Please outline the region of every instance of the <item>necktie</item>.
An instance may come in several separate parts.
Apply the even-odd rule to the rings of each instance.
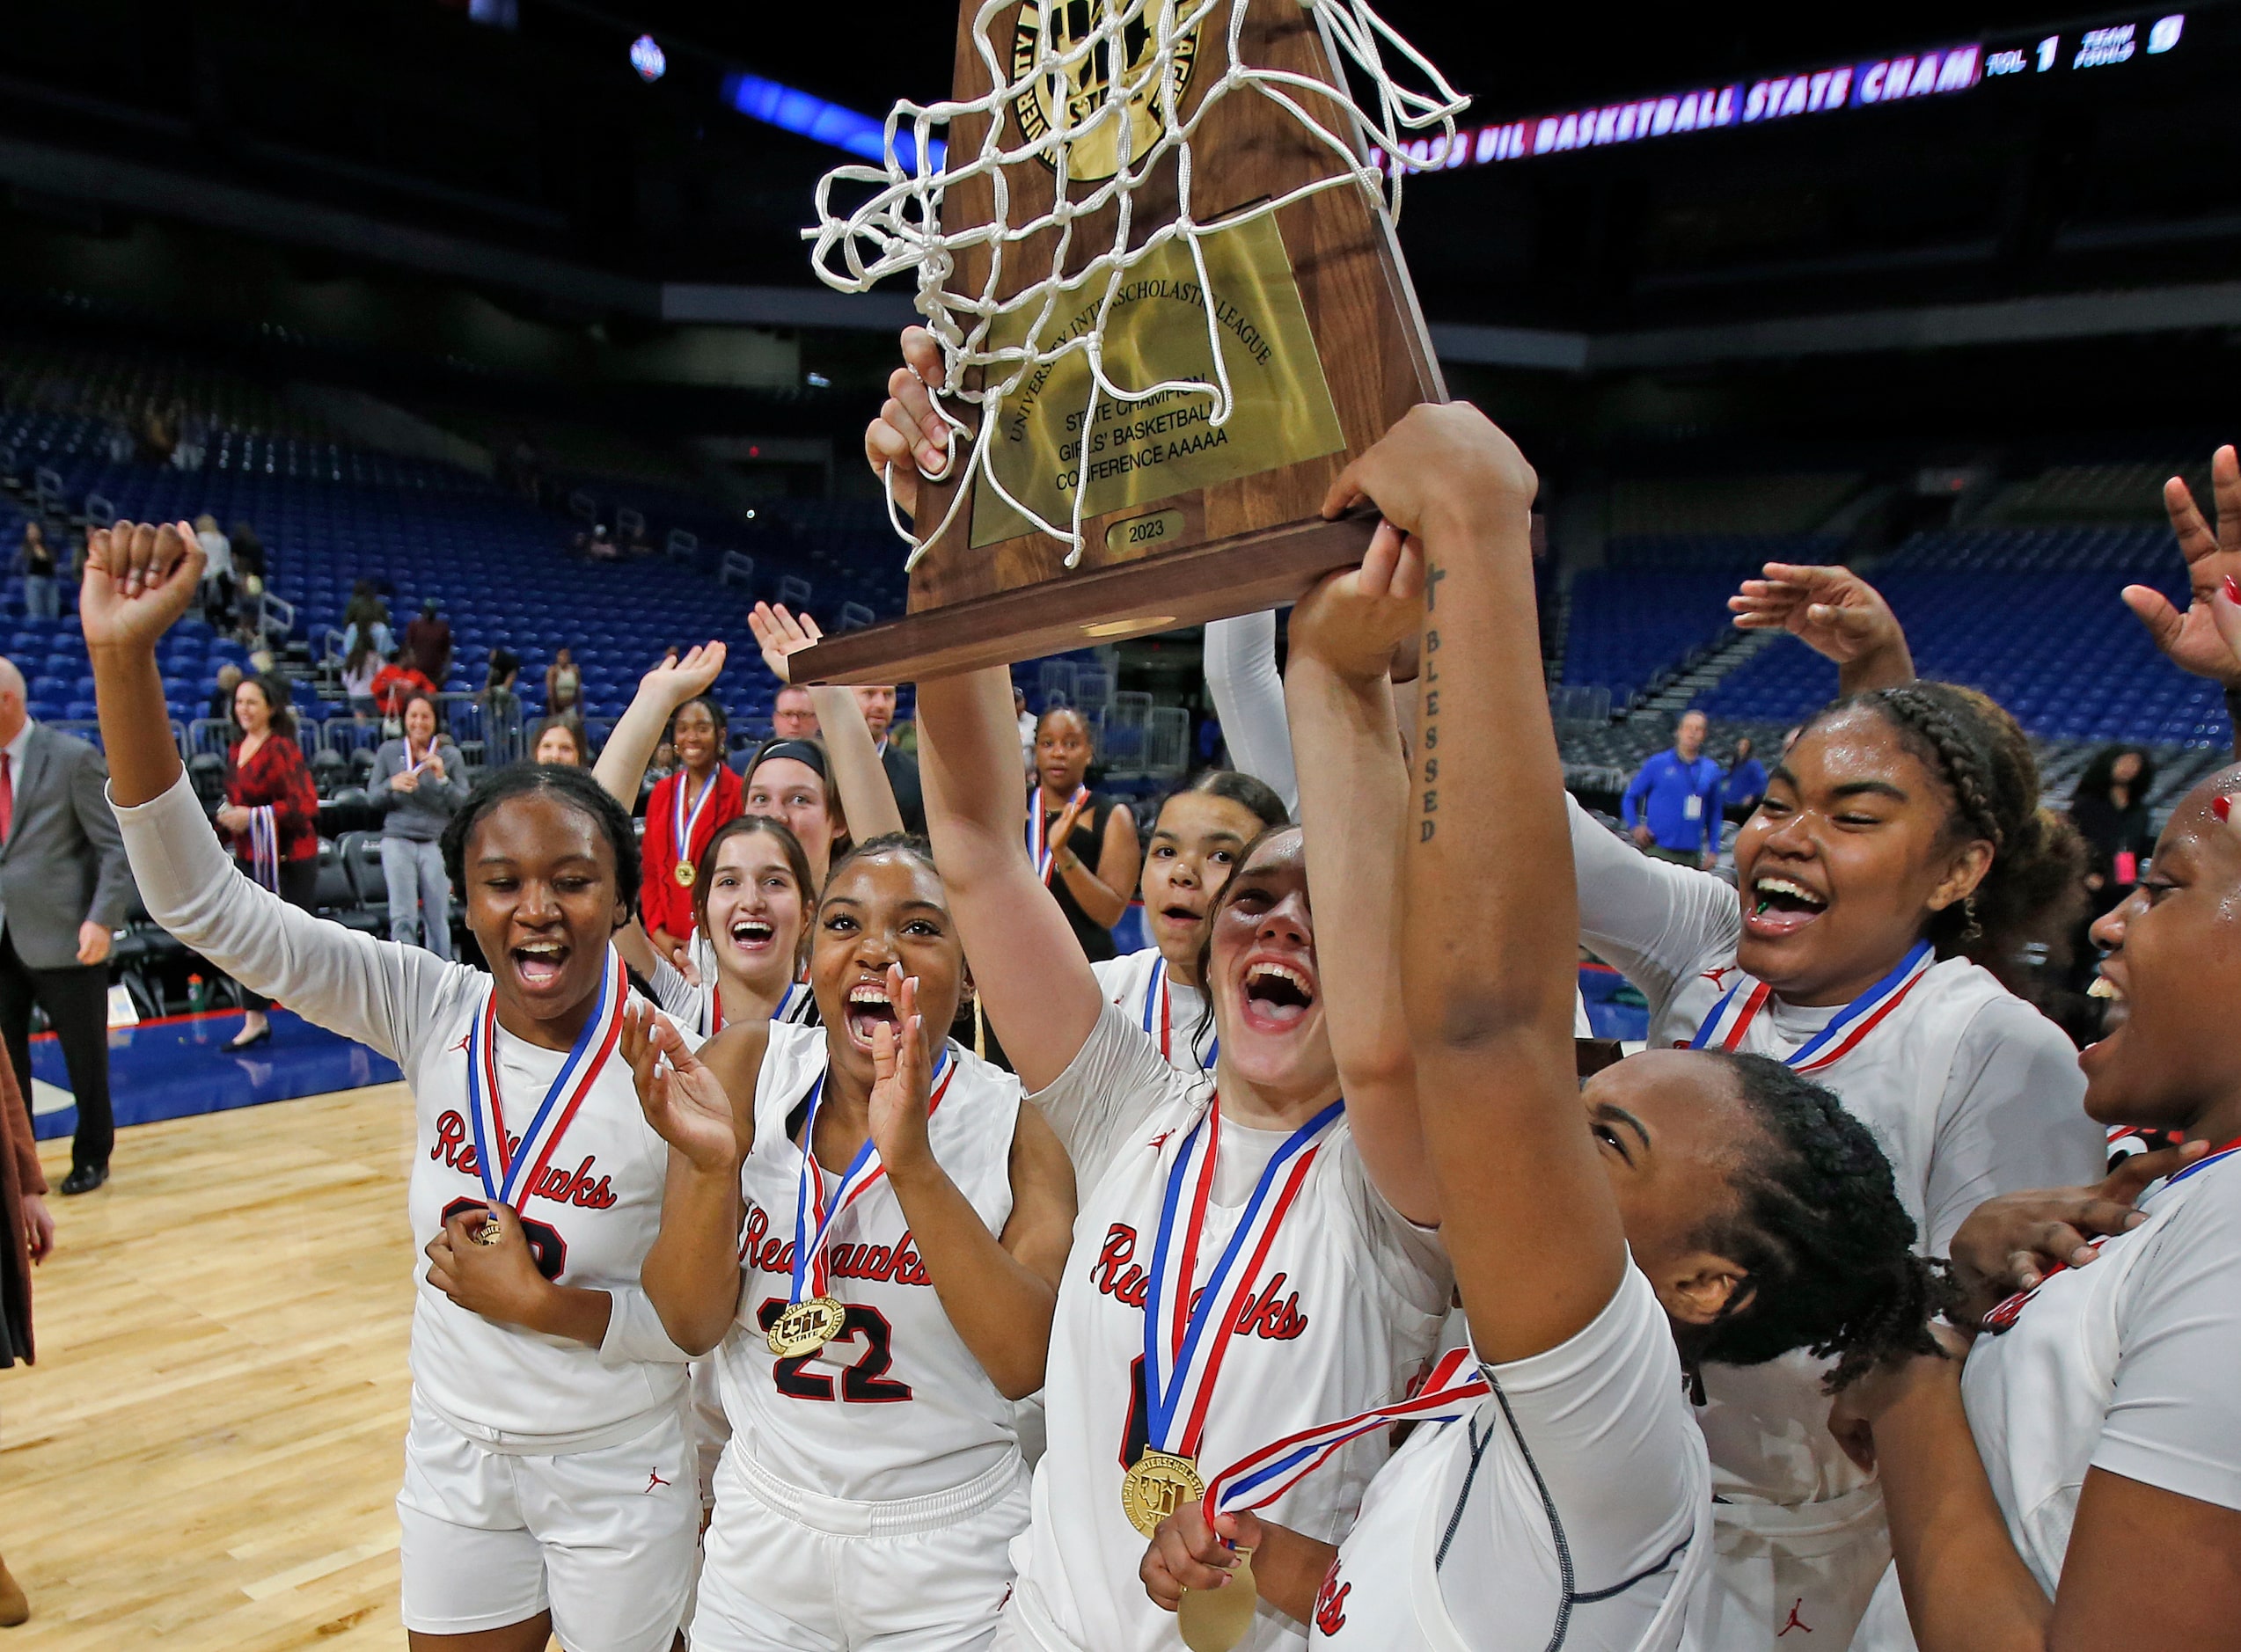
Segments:
[[[0,749],[0,844],[4,843],[11,833],[13,800],[11,754]]]

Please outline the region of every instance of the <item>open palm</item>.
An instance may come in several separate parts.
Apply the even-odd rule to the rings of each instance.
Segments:
[[[2241,685],[2241,661],[2217,628],[2215,598],[2228,579],[2241,580],[2241,462],[2230,444],[2215,450],[2211,468],[2216,520],[2215,527],[2206,521],[2185,481],[2174,476],[2164,486],[2164,504],[2187,569],[2191,602],[2182,615],[2161,592],[2144,585],[2126,586],[2121,596],[2165,654],[2183,670],[2232,686]]]
[[[176,622],[197,592],[206,559],[188,523],[118,523],[112,527],[90,529],[80,601],[81,628],[87,647],[152,648],[157,640]]]
[[[906,976],[899,967],[890,965],[888,986],[895,1013],[895,1027],[876,1027],[874,1033],[874,1082],[868,1100],[868,1130],[890,1177],[925,1162],[930,1156],[927,1125],[931,1084],[929,1057],[918,1011],[916,978]]]
[[[708,691],[727,662],[727,646],[719,640],[692,647],[681,658],[672,653],[641,679],[641,691],[658,691],[671,706],[679,706]]]
[[[648,1005],[634,999],[626,1005],[619,1047],[630,1066],[646,1119],[657,1134],[699,1170],[719,1172],[736,1164],[739,1157],[736,1130],[730,1100],[718,1078],[694,1054],[672,1022]]]
[[[766,665],[781,682],[789,682],[787,657],[822,640],[822,633],[814,618],[806,613],[796,616],[783,606],[758,602],[750,615],[750,625]]]

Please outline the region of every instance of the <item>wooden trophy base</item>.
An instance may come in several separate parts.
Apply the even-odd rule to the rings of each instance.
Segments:
[[[1373,511],[1329,521],[1318,518],[1251,532],[1168,553],[1158,559],[1083,570],[1065,578],[914,613],[897,621],[835,635],[789,657],[790,681],[803,684],[909,682],[1113,642],[1293,603],[1330,570],[1360,562],[1378,522]]]

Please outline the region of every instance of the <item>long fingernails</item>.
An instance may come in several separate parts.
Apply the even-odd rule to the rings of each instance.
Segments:
[[[2241,581],[2237,581],[2234,576],[2229,574],[2223,577],[2223,583],[2224,594],[2229,601],[2241,606]]]
[[[2230,818],[2231,806],[2230,798],[2224,794],[2213,799],[2210,807],[2215,816],[2222,822],[2227,822]]]

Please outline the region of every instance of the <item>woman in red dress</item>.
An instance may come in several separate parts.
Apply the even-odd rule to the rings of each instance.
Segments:
[[[241,870],[296,906],[313,910],[318,873],[318,793],[296,734],[296,723],[285,694],[267,677],[245,676],[233,696],[234,719],[244,737],[229,750],[225,804],[217,811],[216,824],[228,836]],[[244,988],[244,1027],[226,1048],[238,1052],[270,1038],[269,999]]]
[[[642,848],[641,921],[659,955],[674,961],[687,945],[694,927],[692,879],[699,855],[719,828],[743,813],[743,786],[727,764],[728,717],[715,699],[704,696],[685,703],[674,715],[669,737],[683,766],[655,786],[648,800]]]

